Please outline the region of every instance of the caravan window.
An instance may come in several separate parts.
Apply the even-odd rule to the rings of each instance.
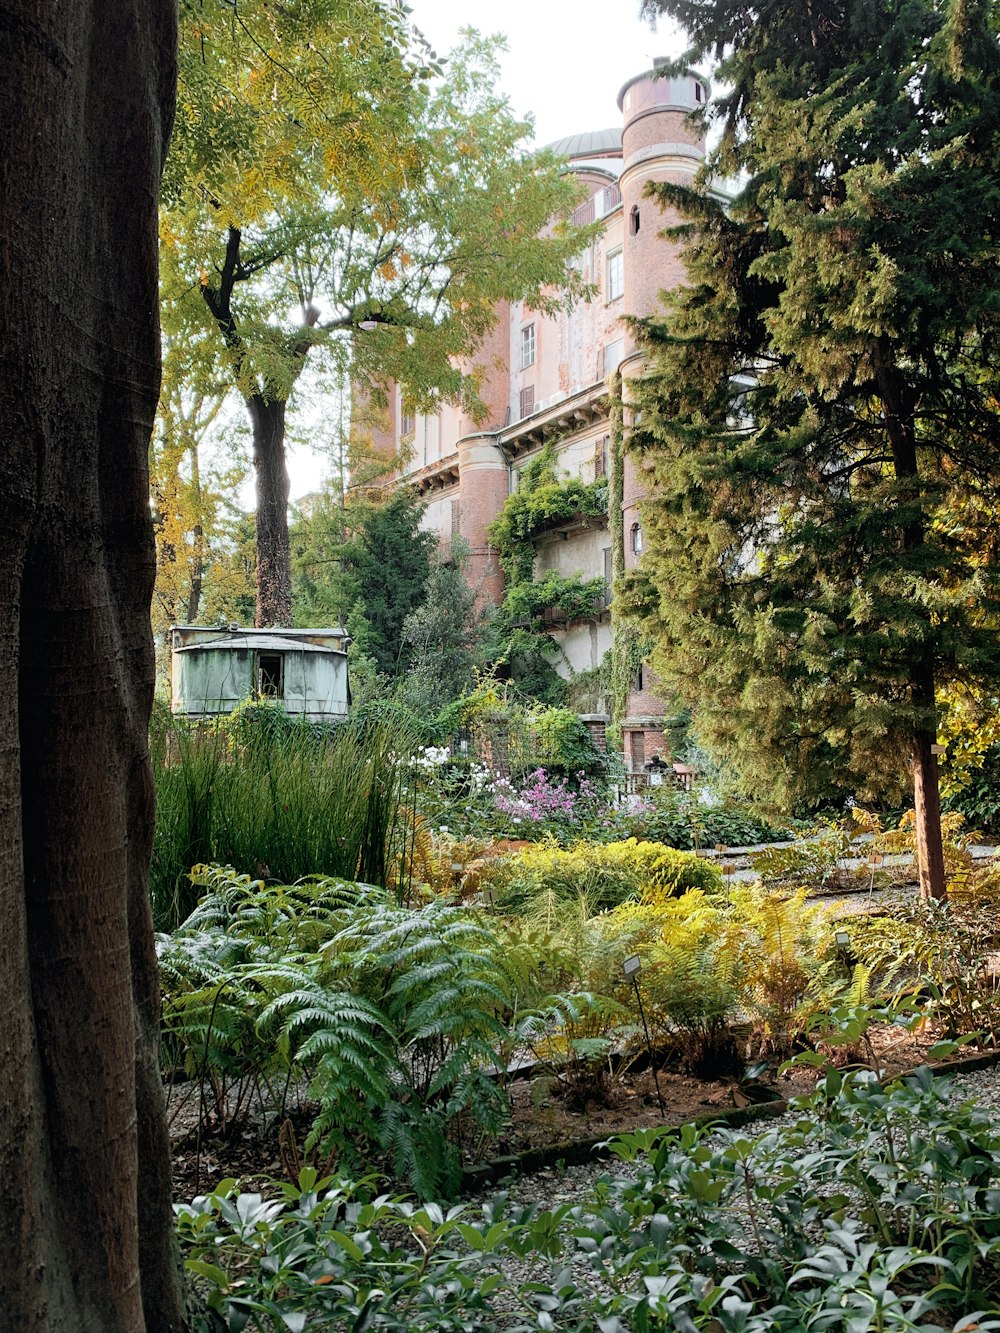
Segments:
[[[260,653],[258,660],[258,694],[262,697],[283,697],[284,691],[283,666],[283,658],[282,654],[266,653]]]

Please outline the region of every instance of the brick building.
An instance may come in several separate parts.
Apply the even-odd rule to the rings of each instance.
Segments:
[[[469,577],[484,597],[496,605],[503,596],[503,578],[486,531],[517,484],[519,470],[549,442],[555,441],[560,474],[592,481],[608,468],[610,437],[607,378],[620,367],[624,386],[642,365],[622,316],[644,316],[660,309],[659,294],[683,281],[683,265],[674,246],[658,234],[670,220],[642,193],[648,180],[690,183],[704,157],[704,144],[688,117],[709,95],[703,80],[692,74],[663,78],[653,69],[628,80],[618,95],[622,127],[568,137],[552,145],[587,191],[574,219],[581,224],[599,219],[604,227],[576,262],[598,292],[589,303],[551,317],[508,303],[499,309],[497,325],[474,359],[483,372],[481,395],[488,409],[488,425],[477,425],[458,408],[445,405],[435,417],[409,413],[402,385],[390,390],[388,424],[375,432],[375,443],[409,459],[400,477],[419,491],[427,507],[424,523],[446,543],[459,533],[470,548]],[[552,570],[562,575],[604,576],[611,598],[611,524],[622,524],[626,569],[641,558],[642,531],[638,504],[644,491],[640,468],[626,455],[621,512],[601,520],[583,520],[548,531],[536,541],[535,577]],[[664,748],[662,706],[644,670],[634,682],[623,730],[625,767],[638,770]],[[598,667],[611,644],[610,614],[606,606],[586,621],[551,625],[568,676]],[[595,697],[590,721],[601,731],[601,701]]]

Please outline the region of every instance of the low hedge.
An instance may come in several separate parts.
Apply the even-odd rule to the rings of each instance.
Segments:
[[[483,890],[491,893],[498,907],[515,910],[544,891],[571,898],[586,892],[594,910],[614,907],[631,898],[647,895],[678,894],[694,887],[711,893],[722,890],[720,873],[712,863],[689,852],[679,851],[661,844],[632,838],[606,844],[580,842],[565,850],[550,842],[526,847],[487,866],[479,882]]]

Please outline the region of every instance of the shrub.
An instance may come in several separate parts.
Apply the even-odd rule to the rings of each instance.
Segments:
[[[224,726],[212,729],[172,720],[154,740],[153,752],[158,814],[150,877],[154,922],[160,928],[178,924],[195,905],[186,874],[194,864],[214,862],[232,865],[241,873],[288,883],[314,873],[386,884],[404,838],[401,798],[402,771],[399,755],[408,749],[406,736],[390,721],[350,722],[329,728],[294,721],[273,705],[243,705]]]
[[[709,891],[721,889],[722,881],[717,868],[702,858],[658,844],[630,839],[623,842],[605,844],[582,842],[564,850],[551,843],[523,849],[487,868],[482,881],[484,889],[491,890],[498,905],[507,910],[518,910],[544,892],[569,900],[585,893],[593,909],[614,907],[631,897],[680,893],[691,887]]]
[[[985,1113],[970,1103],[957,1104],[948,1085],[924,1071],[884,1089],[871,1074],[829,1075],[813,1095],[793,1102],[793,1115],[755,1137],[744,1131],[643,1131],[612,1140],[611,1149],[630,1171],[604,1175],[591,1198],[550,1210],[516,1207],[501,1194],[482,1209],[444,1209],[375,1193],[373,1178],[354,1184],[306,1173],[271,1199],[235,1192],[235,1181],[175,1211],[182,1249],[201,1304],[194,1316],[195,1333],[244,1328],[270,1333],[309,1328],[366,1328],[423,1333],[469,1329],[568,1329],[586,1333],[676,1329],[680,1333],[800,1333],[804,1330],[993,1333],[1000,1328],[1000,1219],[996,1208],[1000,1165],[1000,1136]]]
[[[456,1188],[462,1143],[475,1151],[501,1126],[506,1108],[504,1092],[487,1074],[508,1032],[505,1019],[513,1007],[512,978],[501,942],[481,915],[438,902],[418,911],[397,906],[383,888],[319,879],[291,886],[268,886],[227,869],[203,868],[195,878],[211,891],[174,935],[158,937],[163,997],[164,1045],[170,1059],[209,1089],[219,1123],[243,1106],[249,1087],[262,1087],[271,1099],[270,1111],[283,1118],[286,1090],[306,1080],[319,1106],[305,1148],[355,1163],[374,1145],[387,1154],[396,1173],[428,1197]]]

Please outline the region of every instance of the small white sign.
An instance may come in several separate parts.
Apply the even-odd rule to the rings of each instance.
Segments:
[[[641,968],[641,960],[639,954],[633,954],[623,960],[622,969],[626,976],[631,976],[639,972]]]

